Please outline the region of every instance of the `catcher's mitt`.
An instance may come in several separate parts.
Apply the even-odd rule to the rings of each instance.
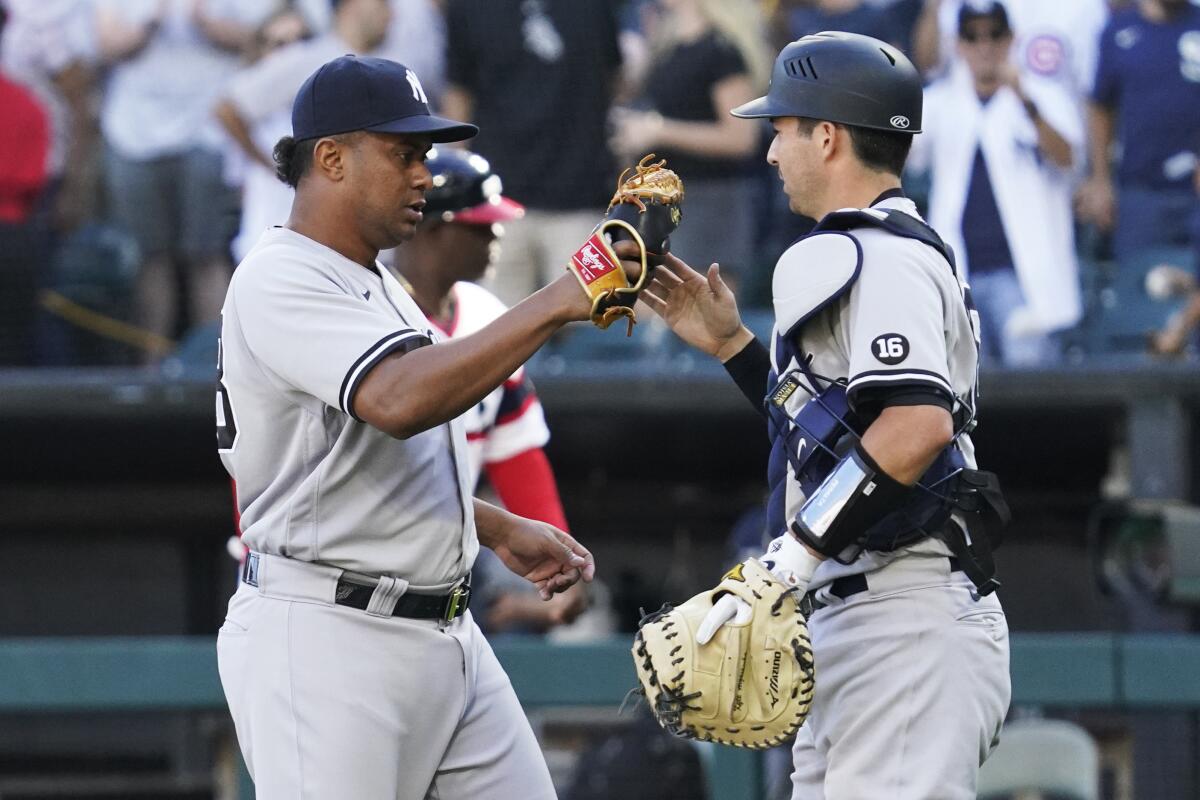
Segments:
[[[665,159],[653,163],[651,154],[643,158],[633,170],[626,169],[618,180],[618,186],[604,218],[581,248],[573,255],[567,267],[577,278],[592,302],[591,321],[603,330],[618,317],[623,316],[629,320],[628,336],[636,319],[633,306],[651,268],[661,262],[669,247],[669,235],[678,225],[682,217],[683,184],[678,175],[665,167]],[[611,244],[627,238],[638,244],[641,270],[635,282],[630,281]]]
[[[631,650],[642,689],[656,718],[665,729],[681,737],[757,749],[772,747],[791,739],[806,719],[813,697],[814,662],[805,618],[801,612],[797,592],[778,581],[757,559],[749,559],[728,572],[716,589],[700,593],[675,609],[669,605],[643,619]],[[696,631],[717,597],[730,592],[752,605],[753,617],[746,623],[727,622],[705,646],[695,644]]]

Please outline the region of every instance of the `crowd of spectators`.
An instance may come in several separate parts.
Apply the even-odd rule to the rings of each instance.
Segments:
[[[782,43],[826,28],[868,33],[906,50],[928,78],[924,133],[916,136],[906,186],[957,253],[980,311],[985,366],[1048,366],[1064,359],[1124,353],[1176,354],[1191,350],[1200,307],[1194,276],[1200,241],[1200,8],[1195,0],[325,0],[0,0],[0,105],[0,366],[157,362],[217,317],[230,273],[264,228],[285,222],[292,192],[274,177],[271,147],[289,129],[290,105],[300,84],[319,64],[346,52],[387,56],[415,68],[435,107],[482,125],[472,148],[486,156],[528,214],[510,227],[490,284],[503,300],[514,303],[549,279],[595,222],[622,167],[655,150],[687,181],[686,221],[673,238],[675,251],[693,264],[720,261],[746,303],[765,305],[774,257],[811,224],[788,213],[777,179],[763,159],[770,133],[759,123],[731,118],[725,111],[764,90],[773,54]]]

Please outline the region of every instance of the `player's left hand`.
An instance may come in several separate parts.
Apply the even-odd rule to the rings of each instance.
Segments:
[[[585,321],[592,317],[592,302],[588,294],[580,292],[578,280],[570,274],[565,274],[551,285],[551,289],[560,291],[569,309],[570,318],[574,321]],[[631,281],[636,282],[641,273],[640,251],[636,243],[630,240],[615,242],[612,247]]]
[[[568,534],[547,523],[514,516],[501,541],[494,543],[491,548],[509,569],[534,584],[543,600],[548,600],[555,594],[563,591],[580,580],[589,582],[594,578],[595,566],[592,554]]]

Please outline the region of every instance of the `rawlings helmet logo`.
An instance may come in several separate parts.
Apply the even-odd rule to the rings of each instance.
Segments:
[[[901,129],[906,129],[910,127],[910,122],[909,118],[903,115],[895,115],[890,119],[890,123],[893,127]]]

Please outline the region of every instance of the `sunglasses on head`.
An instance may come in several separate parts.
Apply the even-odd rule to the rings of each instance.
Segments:
[[[987,41],[994,42],[1001,41],[1009,35],[1009,31],[1001,27],[993,27],[986,30],[963,30],[959,35],[962,40],[969,43],[975,43],[981,41]]]

